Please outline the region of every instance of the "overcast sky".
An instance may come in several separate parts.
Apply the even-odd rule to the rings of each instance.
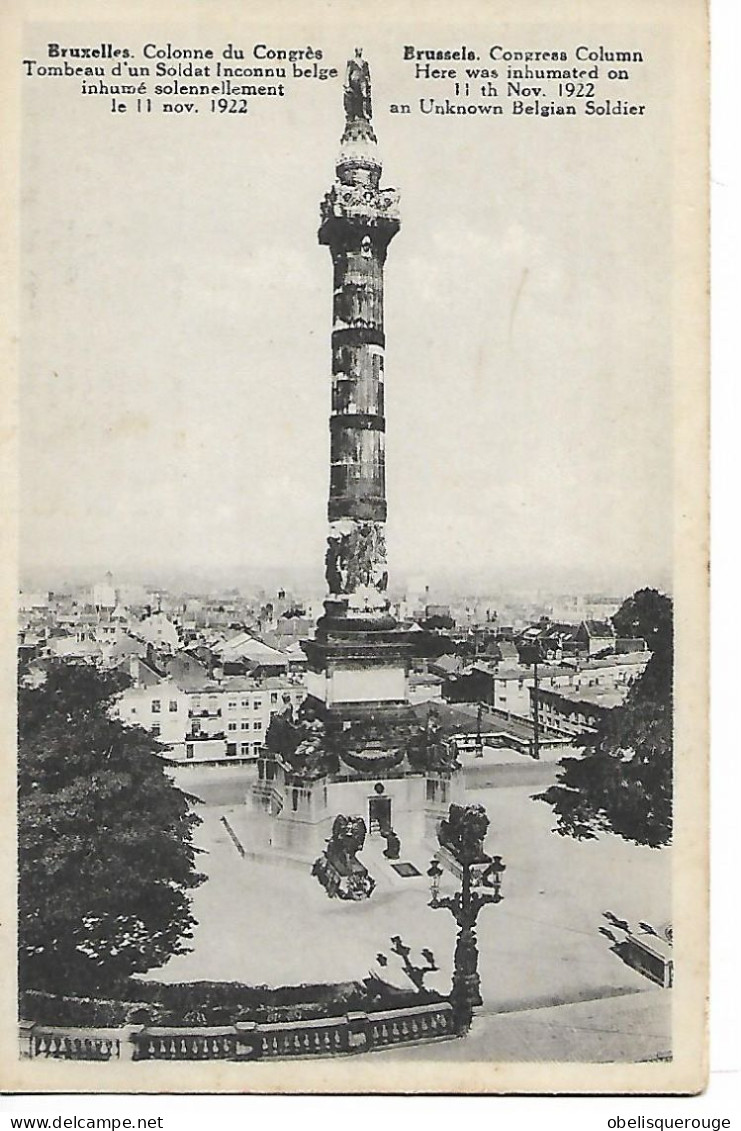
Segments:
[[[24,80],[21,562],[23,571],[153,576],[176,570],[235,577],[290,568],[321,576],[326,528],[332,274],[329,252],[316,242],[319,201],[331,184],[343,120],[341,80],[291,85],[289,98],[253,102],[248,116],[111,115],[107,99],[82,98],[70,82]],[[672,547],[671,168],[670,114],[647,69],[640,100],[652,99],[648,116],[608,120],[397,116],[388,103],[448,92],[414,83],[400,34],[364,39],[374,83],[375,125],[385,163],[383,184],[401,189],[402,227],[390,248],[386,272],[387,469],[391,576],[459,577],[482,586],[629,589],[643,583],[670,584]],[[343,69],[354,38],[323,35],[327,63]],[[220,47],[222,35],[181,40]],[[241,42],[259,42],[259,32],[245,27]]]

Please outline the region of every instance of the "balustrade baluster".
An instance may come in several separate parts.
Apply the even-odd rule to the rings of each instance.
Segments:
[[[251,1024],[250,1029],[258,1043],[259,1055],[273,1057],[326,1056],[427,1039],[450,1037],[453,1032],[450,1007],[446,1004],[427,1006],[354,1016],[317,1022],[296,1022],[279,1026]],[[133,1059],[205,1060],[216,1059],[240,1059],[246,1051],[241,1032],[198,1030],[168,1032],[155,1030],[134,1032]],[[124,1051],[122,1043],[129,1036],[76,1029],[66,1031],[50,1026],[46,1031],[42,1028],[22,1033],[29,1056],[104,1062],[122,1058]],[[366,1027],[356,1032],[354,1026],[361,1016]]]

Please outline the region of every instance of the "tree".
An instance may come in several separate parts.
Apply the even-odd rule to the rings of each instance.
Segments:
[[[612,620],[617,636],[625,638],[643,638],[654,655],[664,656],[671,651],[673,627],[672,604],[670,599],[655,589],[645,588],[638,591],[624,601]]]
[[[626,600],[612,619],[619,636],[642,636],[654,653],[643,673],[631,688],[622,707],[612,710],[592,735],[582,737],[585,752],[582,757],[562,759],[557,783],[536,797],[553,806],[557,821],[556,832],[582,839],[593,838],[601,832],[610,831],[632,842],[658,847],[668,843],[672,836],[673,686],[672,600],[652,589],[642,589]]]
[[[186,950],[194,924],[187,892],[204,879],[195,871],[195,852],[190,835],[200,819],[190,811],[187,796],[172,784],[157,753],[158,745],[142,728],[125,726],[108,714],[126,679],[119,674],[103,673],[88,665],[52,664],[41,687],[20,686],[18,792],[19,820],[19,978],[21,987],[73,993],[113,988],[133,972],[143,972]]]

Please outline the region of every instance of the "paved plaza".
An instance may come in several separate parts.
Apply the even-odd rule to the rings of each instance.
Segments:
[[[534,1008],[502,1013],[483,1012],[476,1017],[470,1033],[459,1041],[378,1051],[375,1055],[384,1059],[453,1062],[578,1062],[606,1063],[668,1059],[671,1051],[671,1025],[670,990],[653,988],[646,991],[555,1006]]]
[[[601,1050],[620,1048],[625,1016],[633,1017],[632,1031],[645,1033],[640,1050],[666,1051],[670,997],[620,961],[599,929],[606,909],[634,924],[641,920],[659,924],[671,919],[669,851],[633,846],[611,835],[583,843],[552,833],[553,817],[549,807],[530,798],[541,786],[515,779],[513,784],[468,789],[465,801],[483,803],[492,821],[487,848],[505,860],[504,902],[482,910],[478,927],[483,1008],[464,1055],[474,1057],[477,1045],[524,1051],[530,1044],[533,1060],[545,1054],[550,1040],[583,1057],[583,1040],[602,1031]],[[371,899],[360,904],[330,899],[305,865],[240,855],[238,845],[247,841],[251,815],[244,801],[252,781],[247,766],[227,769],[195,769],[179,776],[179,785],[201,800],[196,807],[203,821],[195,836],[201,852],[197,865],[209,878],[194,894],[194,912],[198,922],[190,954],[177,957],[149,976],[165,981],[228,980],[274,985],[361,979],[374,967],[377,951],[388,951],[390,937],[399,934],[412,949],[432,948],[440,970],[427,983],[445,993],[449,988],[456,928],[449,911],[430,909],[426,872],[431,854],[429,844],[404,844],[401,858],[415,865],[421,875],[405,879],[396,874],[382,855],[383,841],[369,837],[360,857],[378,882]],[[550,1014],[552,1007],[579,1002],[586,1017],[598,1007],[602,1021],[571,1028],[583,1038],[558,1039],[559,1023]],[[519,1023],[512,1017],[522,1011],[536,1011]],[[404,986],[404,978],[392,966],[392,979]],[[605,1009],[614,1020],[605,1023]]]

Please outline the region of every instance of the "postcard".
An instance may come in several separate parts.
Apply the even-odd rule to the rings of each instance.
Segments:
[[[22,1092],[698,1093],[707,1075],[707,39],[705,6],[695,0],[409,3],[92,3],[17,0],[2,13],[6,211],[12,236],[5,277],[15,318],[6,342],[5,508],[18,550],[4,558],[6,786],[4,893],[5,969],[18,971],[2,995],[3,1088]]]

